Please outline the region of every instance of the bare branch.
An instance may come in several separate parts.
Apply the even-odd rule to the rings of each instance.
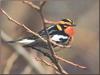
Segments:
[[[29,53],[22,47],[18,44],[14,43],[13,44],[9,44],[10,46],[14,48],[14,49],[18,54],[22,55],[25,60],[27,61],[34,72],[37,73],[43,74],[44,73],[43,70],[38,69],[38,65],[36,64],[37,62],[35,59],[33,63],[32,60],[32,59]],[[2,29],[1,34],[2,39],[5,41],[5,42],[11,40],[12,40]],[[43,69],[43,68],[42,67],[42,69]]]
[[[73,62],[66,60],[63,58],[56,55],[55,56],[56,58],[64,62],[72,65],[76,67],[78,67],[84,69],[87,67],[83,66],[82,66]]]
[[[40,5],[40,9],[41,11],[46,2],[46,0],[45,0],[41,2]]]
[[[59,74],[59,72],[56,66],[52,63],[50,63],[43,59],[39,57],[33,57],[38,61],[40,61],[51,67],[57,71]],[[67,72],[63,70],[64,75],[65,74],[69,74]]]
[[[9,74],[13,65],[15,61],[18,57],[18,54],[14,52],[8,59],[4,70],[3,73],[4,74]]]
[[[22,74],[30,74],[32,70],[32,69],[28,64],[21,73]]]
[[[24,1],[26,0],[22,1],[34,9],[39,10],[40,10],[40,7],[39,7],[31,2],[29,1]]]
[[[42,5],[42,8],[40,7],[41,8],[40,11],[37,12],[39,13],[42,20],[43,25],[44,29],[45,33],[46,31],[47,36],[47,40],[49,48],[50,51],[52,56],[53,60],[51,60],[56,66],[61,74],[63,74],[63,69],[56,58],[55,58],[54,54],[55,56],[54,50],[50,41],[50,38],[48,32],[46,28],[46,23],[45,25],[44,17],[42,11],[43,6],[45,5],[46,1],[43,1],[41,5]]]

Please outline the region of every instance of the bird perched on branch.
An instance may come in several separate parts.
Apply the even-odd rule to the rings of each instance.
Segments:
[[[62,20],[54,22],[55,21],[51,21],[45,20],[45,23],[49,24],[53,24],[51,25],[50,26],[46,28],[48,33],[50,37],[50,41],[51,40],[59,44],[68,46],[68,47],[72,46],[69,44],[71,44],[73,37],[73,36],[75,32],[73,27],[77,25],[74,25],[72,20],[68,19],[62,19]],[[35,36],[30,36],[32,37],[27,37],[20,39],[19,39],[15,41],[8,41],[14,43],[15,42],[23,44],[24,47],[32,47],[32,48],[36,47],[40,47],[47,48],[48,50],[48,45],[43,41],[39,38]],[[38,32],[38,34],[45,38],[47,34],[46,33],[44,30],[42,30]],[[55,47],[55,45],[52,46]]]

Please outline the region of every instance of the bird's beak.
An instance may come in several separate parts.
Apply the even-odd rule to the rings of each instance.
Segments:
[[[76,26],[78,25],[72,24],[72,26]]]
[[[77,25],[73,24],[72,25],[68,25],[65,27],[69,26],[72,26],[73,27]]]

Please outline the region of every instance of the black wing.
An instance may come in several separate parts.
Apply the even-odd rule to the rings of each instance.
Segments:
[[[48,34],[51,35],[55,34],[56,31],[57,33],[57,30],[56,25],[52,25],[49,27],[47,27]],[[43,30],[42,30],[38,32],[41,36],[46,35],[46,32]]]

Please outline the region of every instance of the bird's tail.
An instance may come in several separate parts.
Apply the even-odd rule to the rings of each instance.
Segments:
[[[16,41],[5,41],[8,43],[16,43]]]
[[[30,44],[35,42],[35,40],[33,39],[25,39],[27,38],[23,39],[12,41],[7,41],[7,43],[17,43],[25,45]]]

